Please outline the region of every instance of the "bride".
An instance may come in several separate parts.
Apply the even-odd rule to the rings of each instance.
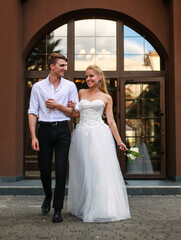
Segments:
[[[103,222],[116,221],[130,218],[129,204],[128,203],[127,194],[124,182],[117,157],[114,137],[120,150],[128,150],[122,141],[117,129],[112,110],[113,104],[111,96],[107,92],[105,79],[102,71],[97,65],[90,65],[86,70],[86,82],[89,88],[90,89],[83,89],[79,91],[79,97],[80,101],[78,105],[78,109],[70,108],[57,104],[56,108],[70,116],[76,117],[80,115],[80,120],[73,132],[71,142],[69,153],[69,176],[68,199],[68,210],[74,215],[86,222]],[[108,124],[108,125],[103,122],[102,117],[103,112],[105,112]]]

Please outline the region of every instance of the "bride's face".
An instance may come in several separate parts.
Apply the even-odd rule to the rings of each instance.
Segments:
[[[89,88],[96,87],[100,88],[99,87],[99,82],[101,79],[100,75],[99,75],[94,71],[90,69],[89,68],[86,72],[86,82]]]

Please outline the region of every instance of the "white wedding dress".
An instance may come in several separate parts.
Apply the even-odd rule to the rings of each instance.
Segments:
[[[82,99],[79,104],[80,114],[80,121],[73,132],[72,137],[69,154],[69,176],[68,199],[68,211],[85,222],[103,222],[116,221],[130,218],[130,213],[126,190],[116,153],[115,143],[109,126],[103,122],[102,115],[106,104],[101,100],[90,101],[86,99]]]

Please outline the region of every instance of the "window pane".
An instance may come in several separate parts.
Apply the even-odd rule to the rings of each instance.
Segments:
[[[125,54],[124,57],[124,70],[127,71],[140,71],[147,70],[147,71],[151,70],[151,68],[144,65],[144,55],[140,55],[132,54],[134,55],[129,54]]]
[[[135,99],[140,97],[149,98],[159,98],[160,96],[160,85],[156,82],[154,83],[137,83],[131,84],[127,83],[125,86],[126,95],[125,98],[128,99]]]
[[[111,71],[116,71],[116,55],[92,55],[88,54],[86,55],[75,55],[75,63],[74,61],[75,66],[75,70],[81,71],[85,71],[88,65],[96,64],[97,65],[104,71],[108,69]]]
[[[130,37],[130,36],[132,37],[136,36],[136,37],[141,35],[139,34],[135,31],[125,25],[124,26],[124,36],[126,37]]]
[[[96,40],[96,53],[99,54],[116,54],[116,37],[97,37]]]
[[[126,26],[124,26],[124,70],[127,71],[160,71],[160,58],[158,54],[151,44],[143,37],[131,29]]]
[[[128,99],[135,99],[140,96],[141,93],[145,90],[146,86],[142,84],[138,84],[140,83],[136,84],[126,84],[125,87],[125,95],[126,93],[125,98]]]
[[[64,55],[67,55],[67,37],[53,37],[52,39],[47,42],[48,53],[52,53],[54,50],[54,52],[58,52]]]
[[[61,53],[66,56],[67,56],[67,24],[64,25],[58,28],[52,32],[46,35],[36,46],[28,57],[26,63],[26,69],[29,70],[39,70],[39,71],[48,69],[48,57],[50,53],[54,52]]]
[[[155,83],[146,84],[140,83],[142,84],[137,83],[133,84],[126,84],[125,88],[125,92],[126,96],[125,95],[126,107],[126,113],[128,118],[136,117],[139,118],[152,118],[159,117],[160,111],[160,100],[159,93],[160,91],[159,84]]]
[[[64,25],[58,28],[52,32],[55,37],[61,37],[59,36],[64,37],[62,36],[66,37],[65,36],[67,37],[67,24]]]
[[[104,71],[108,70],[109,68],[109,71],[116,71],[116,55],[96,55],[96,62],[95,60],[96,65],[97,65]]]
[[[131,165],[127,159],[127,168],[126,173],[129,174],[160,174],[161,164],[161,160],[160,162],[161,156],[161,152],[160,139],[158,138],[151,138],[153,139],[147,138],[146,137],[144,141],[142,138],[138,138],[130,137],[131,138],[126,138],[126,142],[127,146],[131,145],[131,146],[135,145],[139,146],[139,152],[142,157],[143,158],[136,158],[134,161],[134,165]]]
[[[93,19],[89,19],[87,20],[80,20],[75,22],[75,36],[95,36],[95,20]]]
[[[145,53],[149,53],[155,51],[155,50],[151,44],[146,40],[145,41]]]
[[[39,70],[39,71],[43,70],[48,69],[47,58],[48,57],[44,54],[40,54],[42,55],[37,54],[33,53],[35,54],[31,54],[28,58],[26,63],[27,65],[27,70]]]
[[[124,54],[144,54],[144,39],[140,37],[125,37],[124,40]]]
[[[114,21],[98,19],[96,21],[96,36],[116,36],[116,22]]]
[[[126,139],[126,143],[128,147],[135,145],[139,148],[139,152],[142,158],[136,158],[134,161],[134,165],[131,165],[127,158],[127,174],[160,174],[161,160],[161,127],[160,104],[160,83],[156,82],[152,83],[133,83],[125,84],[125,109]]]
[[[107,20],[97,20],[93,19],[91,20],[84,20],[75,22],[75,55],[74,60],[75,58],[74,68],[75,70],[84,71],[89,64],[96,64],[100,66],[104,70],[110,71],[114,71],[117,69],[116,58],[116,36],[116,22]],[[90,27],[90,29],[86,29]]]
[[[95,38],[91,37],[86,37],[88,38],[82,37],[76,37],[75,40],[75,54],[85,55],[88,54],[94,54],[95,52]]]
[[[152,69],[156,71],[160,71],[160,58],[158,54],[151,44],[146,40],[145,41],[145,48],[146,58],[147,64],[151,66]]]
[[[85,71],[88,66],[88,65],[92,65],[95,64],[95,55],[91,55],[87,54],[88,55],[75,55],[75,57],[74,66],[75,70],[80,71]]]

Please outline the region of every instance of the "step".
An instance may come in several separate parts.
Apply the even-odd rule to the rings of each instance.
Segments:
[[[177,182],[168,180],[126,180],[125,182],[128,195],[180,195],[181,193],[181,182]],[[13,182],[0,182],[0,195],[44,195],[41,183],[41,181],[39,180],[24,179],[19,181]],[[52,180],[52,189],[54,189],[55,184],[55,180]],[[66,196],[68,191],[68,187],[66,184],[66,194],[65,192]]]

